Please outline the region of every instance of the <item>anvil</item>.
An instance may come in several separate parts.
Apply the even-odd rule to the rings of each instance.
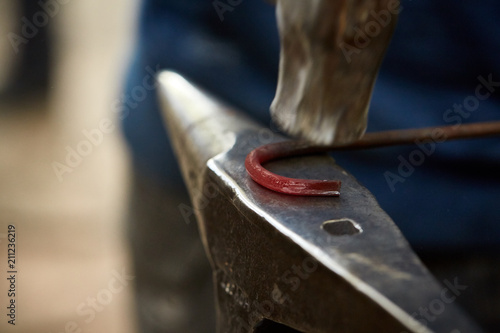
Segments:
[[[339,179],[343,184],[341,197],[302,197],[276,193],[258,185],[246,173],[244,161],[250,151],[263,144],[282,141],[284,137],[256,123],[242,113],[210,96],[174,72],[162,72],[159,77],[160,87],[159,91],[165,122],[192,201],[192,208],[196,215],[203,244],[212,267],[217,309],[217,332],[384,332],[388,333],[423,332],[467,333],[481,331],[454,302],[463,288],[458,279],[438,282],[421,262],[391,218],[381,209],[373,195],[326,154],[292,158],[269,163],[266,167],[278,174],[294,178]]]

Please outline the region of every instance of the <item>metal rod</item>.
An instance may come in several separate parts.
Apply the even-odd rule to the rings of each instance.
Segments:
[[[272,160],[288,157],[320,153],[336,150],[363,149],[415,143],[419,141],[432,140],[436,142],[444,142],[450,140],[484,137],[500,135],[500,121],[437,127],[433,127],[375,132],[365,134],[360,140],[347,145],[313,146],[307,143],[298,141],[288,141],[269,144],[254,149],[247,157],[245,165],[250,177],[259,184],[271,190],[286,194],[304,196],[340,196],[341,182],[337,180],[303,179],[287,178],[271,172],[261,165]]]
[[[411,129],[395,130],[367,133],[359,140],[351,144],[339,146],[334,146],[323,147],[322,151],[326,151],[334,149],[358,149],[373,148],[385,146],[408,144],[415,143],[416,141],[431,140],[442,142],[450,140],[485,137],[500,135],[500,121],[493,121],[491,122],[482,122],[467,124],[437,127],[430,127],[415,129]]]

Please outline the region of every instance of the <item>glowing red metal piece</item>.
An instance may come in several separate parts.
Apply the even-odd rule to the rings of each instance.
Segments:
[[[321,180],[297,179],[281,176],[271,172],[261,165],[268,161],[291,156],[310,154],[317,152],[315,148],[296,142],[286,141],[276,143],[268,144],[257,148],[250,152],[245,160],[245,164],[247,171],[252,179],[259,184],[269,189],[274,191],[291,195],[308,196],[339,196],[340,192],[341,182],[336,180]]]
[[[319,180],[297,179],[280,176],[271,172],[263,167],[262,163],[285,157],[328,152],[332,150],[373,148],[401,144],[411,144],[417,141],[440,139],[436,142],[442,142],[450,140],[494,136],[500,135],[500,121],[485,122],[448,126],[386,131],[367,133],[359,140],[351,144],[338,146],[312,146],[303,142],[287,141],[269,144],[254,149],[246,158],[245,165],[248,173],[254,181],[271,190],[292,195],[307,196],[340,196],[341,182],[336,180]]]

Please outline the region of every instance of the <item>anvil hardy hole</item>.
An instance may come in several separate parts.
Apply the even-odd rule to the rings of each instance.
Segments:
[[[362,228],[358,224],[353,221],[349,219],[338,219],[336,220],[330,220],[323,222],[321,228],[330,234],[334,236],[353,235],[357,234],[362,232]]]
[[[273,321],[271,320],[265,319],[255,325],[253,333],[301,333],[301,331],[296,330],[285,325]]]

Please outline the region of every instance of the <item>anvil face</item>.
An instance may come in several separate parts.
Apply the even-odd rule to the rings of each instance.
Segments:
[[[264,320],[283,324],[300,332],[451,332],[456,329],[462,332],[479,332],[477,328],[455,304],[446,304],[446,311],[425,323],[416,320],[413,314],[451,291],[439,284],[422,264],[390,217],[379,207],[374,197],[349,174],[326,155],[295,158],[270,163],[267,167],[276,173],[295,178],[333,178],[343,181],[342,197],[299,197],[276,193],[260,186],[249,177],[244,166],[245,157],[256,146],[285,139],[268,129],[262,128],[240,113],[208,96],[175,73],[166,72],[160,75],[160,96],[164,105],[166,122],[197,216],[202,239],[214,272],[214,286],[217,294],[218,332],[258,332]]]

